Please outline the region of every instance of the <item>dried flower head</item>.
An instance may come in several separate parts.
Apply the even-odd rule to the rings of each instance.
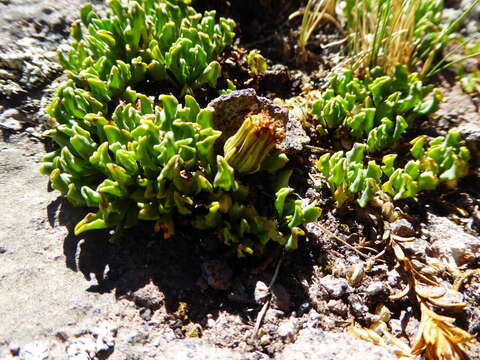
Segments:
[[[267,112],[263,112],[256,114],[248,115],[237,132],[225,142],[224,148],[225,160],[241,174],[250,174],[259,171],[263,161],[269,153],[275,146],[283,141],[285,137],[285,130],[282,122],[271,118]]]

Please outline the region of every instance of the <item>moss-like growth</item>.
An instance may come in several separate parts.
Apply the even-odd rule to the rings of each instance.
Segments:
[[[385,154],[385,150],[401,149],[406,140],[407,131],[415,126],[415,120],[437,110],[441,99],[441,93],[430,85],[424,86],[417,73],[409,74],[405,66],[397,66],[393,75],[385,75],[380,68],[374,68],[364,79],[355,77],[350,70],[332,78],[322,98],[313,104],[312,112],[318,122],[316,129],[320,135],[332,134],[335,141],[346,135],[357,141],[349,152],[339,151],[332,154],[327,153],[320,157],[317,166],[328,182],[333,193],[338,207],[347,202],[355,200],[361,207],[365,207],[378,191],[382,191],[397,200],[414,197],[419,191],[435,189],[442,182],[454,187],[458,179],[467,174],[470,155],[468,149],[461,145],[460,135],[452,130],[446,138],[439,137],[431,141],[428,148],[424,149],[425,136],[421,136],[411,141],[411,152],[412,160],[403,162],[404,167],[398,168],[394,165],[397,154]],[[382,165],[377,164],[383,155]],[[366,153],[369,158],[365,165]]]
[[[59,52],[60,63],[68,72],[69,77],[74,80],[77,86],[91,91],[101,102],[122,94],[126,87],[147,79],[165,82],[187,93],[205,84],[215,87],[217,80],[221,73],[219,64],[216,60],[224,48],[233,42],[235,24],[231,19],[220,18],[217,24],[215,20],[215,11],[204,12],[203,16],[187,5],[188,1],[152,0],[111,0],[108,4],[110,9],[102,19],[93,10],[90,3],[81,10],[81,22],[77,21],[71,28],[72,41],[67,52]]]
[[[111,120],[95,114],[87,114],[82,121],[82,127],[76,124],[71,127],[61,125],[47,133],[64,147],[45,156],[41,172],[50,176],[52,187],[62,193],[73,205],[93,207],[99,209],[87,215],[74,229],[77,234],[89,230],[115,227],[120,235],[122,229],[136,225],[139,220],[155,220],[157,230],[162,230],[166,239],[174,234],[178,216],[182,216],[198,229],[216,231],[225,243],[236,247],[239,255],[260,249],[271,240],[291,249],[296,247],[298,237],[302,232],[297,226],[317,219],[321,212],[315,205],[289,199],[288,195],[293,191],[288,185],[289,171],[278,175],[280,181],[272,188],[276,212],[263,214],[255,205],[255,198],[251,196],[251,187],[235,175],[245,169],[243,162],[231,164],[222,156],[215,153],[215,143],[222,133],[212,127],[212,110],[202,110],[191,96],[185,98],[186,106],[181,106],[173,96],[160,96],[161,106],[155,106],[149,98],[139,98],[135,104],[118,105]],[[266,157],[272,148],[270,144],[261,148],[260,153],[243,153],[242,147],[230,149],[228,157],[235,159],[247,156],[245,161],[258,171],[263,162],[259,156]],[[259,144],[265,144],[272,140],[268,130],[255,133]],[[247,118],[239,133],[252,126],[252,120],[264,115],[252,115]],[[254,155],[254,163],[248,160],[249,155]]]

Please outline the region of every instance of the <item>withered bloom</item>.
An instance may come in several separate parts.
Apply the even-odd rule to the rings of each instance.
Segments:
[[[262,113],[248,115],[236,133],[225,142],[224,147],[225,158],[229,164],[237,170],[241,174],[251,174],[257,172],[260,168],[263,161],[273,148],[284,140],[285,136],[285,131],[282,122],[278,120],[273,120],[267,112],[260,112]]]

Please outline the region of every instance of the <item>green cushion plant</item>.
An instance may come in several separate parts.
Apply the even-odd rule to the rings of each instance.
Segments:
[[[303,233],[299,226],[318,218],[321,212],[314,204],[292,199],[293,189],[287,186],[292,170],[281,170],[288,160],[284,154],[276,150],[276,144],[284,139],[284,123],[272,120],[267,113],[249,114],[236,133],[224,144],[224,153],[220,154],[216,143],[223,133],[213,125],[213,110],[201,108],[192,95],[185,95],[183,106],[173,95],[159,95],[159,102],[135,89],[137,85],[153,83],[179,90],[182,95],[206,84],[214,87],[220,74],[220,66],[215,60],[224,47],[233,41],[233,21],[221,18],[219,23],[215,23],[215,12],[198,14],[183,1],[113,0],[108,3],[111,9],[103,18],[98,17],[89,4],[81,10],[82,23],[77,22],[72,28],[73,40],[67,53],[59,52],[60,62],[67,71],[68,80],[59,87],[48,111],[57,126],[45,133],[61,147],[44,157],[41,172],[49,176],[52,187],[62,193],[75,206],[85,206],[94,209],[74,227],[76,234],[95,229],[115,228],[112,241],[121,236],[124,229],[136,225],[139,220],[155,221],[155,229],[163,232],[165,239],[174,236],[177,223],[189,224],[198,229],[213,231],[228,245],[233,245],[239,256],[261,250],[271,240],[289,249],[296,249],[298,239]],[[277,180],[272,182],[270,206],[257,206],[258,197],[245,175],[261,171]]]
[[[389,147],[402,138],[403,134],[413,125],[415,119],[421,116],[427,115],[437,110],[442,95],[430,85],[423,85],[417,73],[409,74],[405,66],[398,66],[393,75],[385,75],[380,68],[375,68],[370,71],[369,75],[362,79],[353,76],[352,71],[348,70],[339,76],[334,75],[321,99],[316,101],[313,105],[312,112],[318,122],[318,131],[342,135],[345,129],[355,140],[367,140],[367,152],[374,153]],[[433,96],[429,99],[425,98],[433,91]]]
[[[127,86],[148,79],[167,83],[180,89],[184,93],[190,93],[195,89],[207,83],[214,88],[221,73],[220,66],[216,59],[226,46],[233,43],[235,23],[230,19],[220,18],[217,24],[215,20],[215,11],[204,12],[203,16],[187,5],[188,1],[152,0],[111,0],[108,4],[111,9],[101,18],[93,11],[91,3],[81,9],[81,20],[74,23],[71,29],[72,41],[67,52],[59,51],[59,60],[76,86],[89,90],[102,101],[108,101],[115,96],[121,95]]]
[[[450,131],[446,137],[439,137],[432,139],[425,147],[426,136],[420,136],[411,141],[410,153],[413,158],[402,167],[395,167],[396,154],[384,155],[381,166],[374,160],[369,160],[365,166],[365,150],[369,147],[365,144],[356,143],[351,150],[345,153],[341,151],[331,154],[323,154],[317,163],[317,167],[326,178],[334,194],[337,206],[341,206],[346,201],[355,200],[361,207],[365,207],[374,196],[377,191],[382,191],[397,200],[415,197],[420,192],[424,190],[433,190],[442,182],[454,188],[458,179],[466,175],[468,171],[468,162],[470,158],[470,152],[466,147],[461,145],[461,137],[458,132]]]
[[[373,69],[363,78],[355,77],[350,69],[339,75],[334,75],[322,97],[313,104],[312,112],[317,121],[317,131],[321,134],[332,134],[338,138],[347,134],[356,142],[349,152],[339,151],[332,154],[328,153],[320,157],[317,167],[326,179],[333,193],[337,206],[341,206],[346,202],[355,200],[361,207],[365,207],[373,198],[377,191],[382,191],[396,200],[415,197],[419,191],[435,189],[442,182],[453,187],[459,178],[467,174],[470,155],[468,149],[461,145],[460,135],[452,130],[446,138],[439,137],[430,141],[428,147],[424,149],[426,137],[420,136],[411,141],[411,161],[403,161],[404,167],[395,167],[396,154],[384,153],[395,148],[400,149],[406,140],[407,131],[415,126],[415,120],[437,110],[441,99],[441,93],[431,85],[423,85],[417,73],[408,73],[407,66],[397,66],[392,75],[387,75],[378,67]]]
[[[75,228],[76,235],[88,230],[116,227],[118,236],[123,229],[136,225],[139,220],[154,220],[158,230],[162,229],[166,238],[174,235],[176,218],[183,215],[195,228],[216,230],[225,243],[236,246],[239,254],[249,253],[273,240],[289,249],[296,248],[298,237],[304,232],[297,226],[317,219],[321,212],[315,205],[287,198],[294,190],[288,187],[288,179],[291,172],[279,173],[275,156],[267,157],[282,130],[274,129],[275,137],[264,136],[272,133],[272,122],[268,120],[254,126],[248,117],[236,134],[226,142],[226,156],[215,154],[215,143],[222,133],[212,127],[212,110],[201,110],[193,97],[187,96],[183,107],[173,96],[160,96],[161,106],[154,106],[153,101],[139,96],[135,104],[118,105],[111,120],[96,114],[87,114],[82,121],[83,127],[75,124],[71,127],[61,125],[47,133],[64,147],[47,155],[43,160],[42,173],[49,175],[52,187],[62,193],[73,205],[97,208],[96,212],[88,214]],[[279,181],[272,186],[275,213],[261,215],[250,195],[250,185],[239,178],[238,174],[260,171],[265,169],[278,174]],[[257,139],[254,143],[263,145],[247,152],[242,150],[252,142],[252,137]],[[135,98],[138,94],[131,92],[130,97]],[[237,146],[232,149],[231,142],[236,142]],[[244,164],[251,164],[244,172]]]

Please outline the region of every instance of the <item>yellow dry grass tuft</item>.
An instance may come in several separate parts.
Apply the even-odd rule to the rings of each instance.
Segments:
[[[386,73],[392,73],[395,67],[400,64],[410,64],[414,55],[415,47],[414,41],[415,23],[415,15],[420,2],[416,0],[399,0],[379,1],[353,0],[352,10],[348,20],[350,31],[350,41],[352,54],[356,56],[354,67],[360,74],[364,74],[370,69],[376,66],[381,66]]]
[[[335,18],[337,0],[308,0],[308,1],[304,10],[298,10],[290,15],[289,20],[295,18],[303,13],[302,22],[300,29],[300,33],[298,41],[299,53],[300,62],[308,60],[308,53],[306,49],[306,46],[313,32],[319,24],[321,20],[326,20],[334,24],[340,29],[341,27],[337,20]]]

